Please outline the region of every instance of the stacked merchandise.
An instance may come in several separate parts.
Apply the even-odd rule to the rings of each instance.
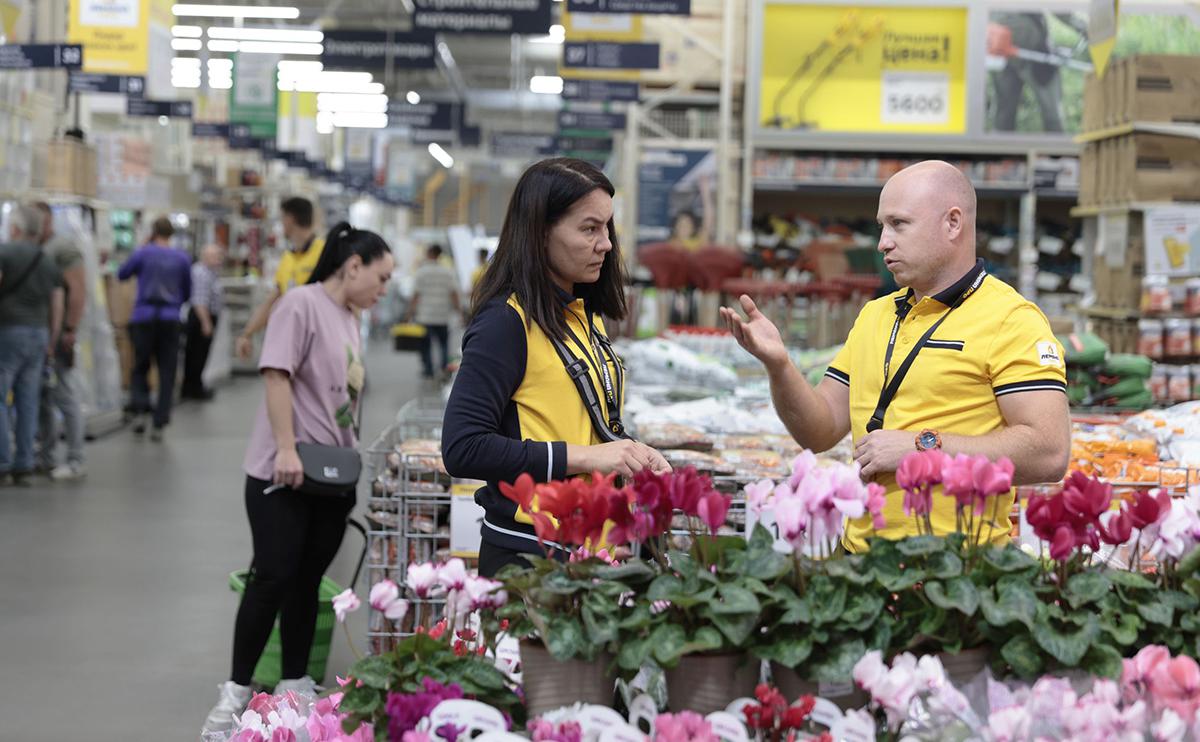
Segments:
[[[1200,484],[1200,403],[1190,402],[1163,410],[1149,410],[1130,417],[1076,423],[1072,437],[1071,468],[1123,487],[1163,487],[1180,496],[1186,494],[1190,486]]]
[[[1195,390],[1200,384],[1200,365],[1195,364],[1200,358],[1200,278],[1191,278],[1182,283],[1160,275],[1148,275],[1143,280],[1139,319],[1137,323],[1137,350],[1155,361],[1150,385],[1156,402],[1166,404],[1183,402],[1198,398]]]
[[[1090,333],[1073,333],[1057,338],[1065,350],[1068,385],[1068,397],[1073,407],[1102,407],[1126,410],[1141,410],[1151,406],[1154,400],[1149,384],[1152,374],[1152,363],[1148,357],[1130,354],[1110,354],[1107,344],[1097,335]]]

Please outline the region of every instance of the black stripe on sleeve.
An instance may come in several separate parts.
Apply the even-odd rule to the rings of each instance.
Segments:
[[[997,397],[1009,394],[1032,391],[1059,391],[1065,393],[1067,389],[1065,382],[1057,379],[1041,379],[1011,383],[994,387],[994,393]]]
[[[831,366],[825,372],[824,376],[847,386],[850,386],[850,375]]]

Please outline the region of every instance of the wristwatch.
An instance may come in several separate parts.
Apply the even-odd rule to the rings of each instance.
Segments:
[[[916,450],[920,451],[924,451],[942,448],[942,441],[940,435],[937,431],[930,429],[925,429],[916,436],[915,443]]]

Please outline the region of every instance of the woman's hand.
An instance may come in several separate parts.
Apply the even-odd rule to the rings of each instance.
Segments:
[[[659,452],[649,446],[633,440],[622,440],[614,442],[590,446],[568,446],[567,471],[569,475],[596,472],[603,474],[615,473],[624,477],[631,477],[638,472],[647,469],[654,473],[659,474],[671,471],[671,466]]]
[[[303,483],[304,477],[303,467],[299,456],[295,448],[278,450],[276,456],[273,483],[297,490]]]

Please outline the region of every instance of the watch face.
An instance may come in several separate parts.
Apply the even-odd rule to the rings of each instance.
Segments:
[[[937,438],[935,434],[931,432],[925,432],[920,435],[919,442],[922,448],[927,450],[935,448],[937,444]]]

